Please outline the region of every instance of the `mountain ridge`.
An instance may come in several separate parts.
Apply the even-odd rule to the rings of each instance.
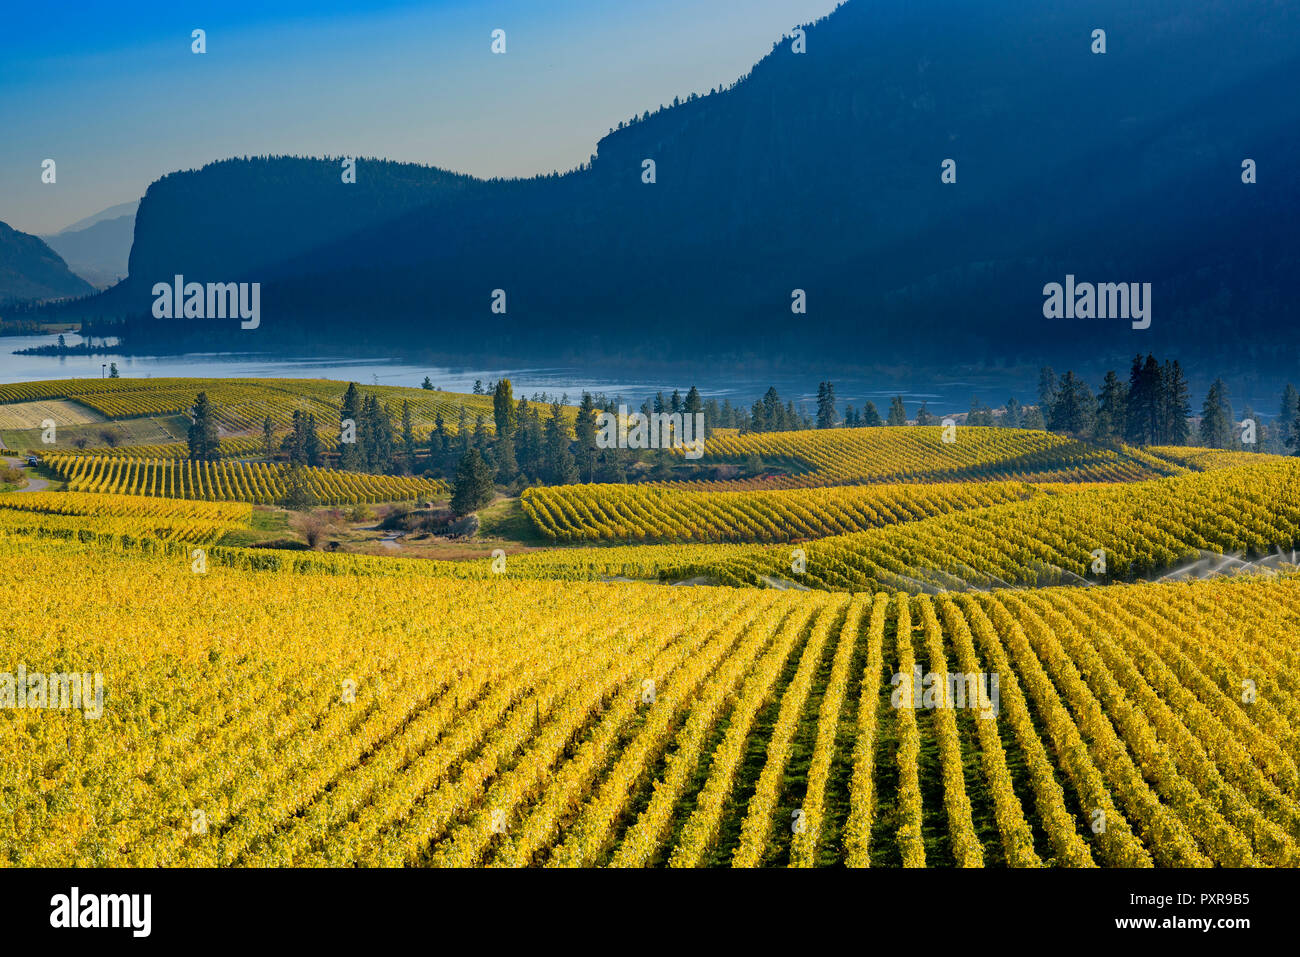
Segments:
[[[67,262],[71,271],[97,288],[105,288],[128,275],[129,254],[133,243],[135,215],[132,213],[112,218],[95,218],[91,224],[78,229],[66,229],[56,234],[39,237]]]
[[[359,161],[357,184],[341,186],[337,161],[300,159],[225,161],[155,182],[142,202],[128,283],[90,302],[101,314],[148,315],[151,285],[179,273],[199,281],[262,281],[265,321],[252,341],[226,329],[166,326],[134,319],[126,335],[274,349],[312,340],[353,345],[410,340],[526,357],[554,352],[692,357],[773,350],[856,362],[917,360],[1034,361],[1075,351],[1119,357],[1178,344],[1209,355],[1232,343],[1243,361],[1293,362],[1300,353],[1275,339],[1298,318],[1284,291],[1297,255],[1288,220],[1300,206],[1298,190],[1281,172],[1300,150],[1300,111],[1284,94],[1300,76],[1300,64],[1286,45],[1300,35],[1297,14],[1260,0],[1245,0],[1230,12],[1209,0],[1187,6],[1156,0],[1138,12],[1108,1],[1089,11],[1015,10],[959,1],[940,19],[895,0],[871,6],[855,0],[806,28],[808,54],[795,54],[786,38],[728,89],[688,99],[615,129],[599,141],[592,162],[565,173],[514,180],[484,180],[427,167]],[[1099,281],[1152,281],[1156,320],[1145,334],[1117,325],[1053,325],[1042,317],[1042,286],[1071,273]],[[1248,155],[1268,174],[1257,186],[1241,184],[1239,164]],[[1089,53],[1089,34],[1097,21],[1109,26],[1107,54]],[[808,293],[808,317],[789,312],[793,289]],[[507,317],[489,312],[490,294],[507,290]],[[957,160],[957,184],[940,183],[940,162]],[[656,160],[657,183],[641,183],[642,160]]]
[[[83,296],[94,291],[91,285],[71,272],[63,259],[39,237],[16,230],[0,221],[0,304],[24,300],[47,300]]]

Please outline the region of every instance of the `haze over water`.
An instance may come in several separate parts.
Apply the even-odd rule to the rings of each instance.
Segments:
[[[584,390],[621,398],[634,406],[662,390],[667,396],[675,387],[684,393],[694,384],[704,396],[749,406],[774,384],[784,399],[792,399],[811,413],[815,405],[817,377],[786,373],[745,375],[726,372],[707,379],[703,373],[682,377],[608,376],[596,370],[556,367],[496,369],[418,365],[397,359],[341,357],[283,357],[251,353],[191,353],[157,356],[131,356],[114,354],[54,356],[14,354],[20,350],[54,343],[54,335],[0,337],[0,383],[72,378],[98,378],[106,375],[109,364],[116,362],[123,378],[206,377],[239,378],[325,378],[359,383],[419,387],[426,376],[445,391],[471,393],[476,380],[487,382],[510,377],[515,395],[531,397],[536,392],[567,396],[575,403]],[[935,413],[967,411],[972,392],[991,405],[998,406],[1013,392],[1024,403],[1035,401],[1018,377],[978,384],[953,380],[890,385],[882,382],[835,376],[836,398],[860,408],[866,398],[874,402],[883,415],[893,394],[903,394],[910,411],[924,399]],[[66,343],[75,346],[83,340],[74,333],[65,333]]]

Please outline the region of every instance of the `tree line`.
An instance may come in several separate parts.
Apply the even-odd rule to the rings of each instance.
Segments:
[[[1133,357],[1127,381],[1114,371],[1108,371],[1096,392],[1073,370],[1059,376],[1050,366],[1040,370],[1037,405],[1024,406],[1013,396],[997,411],[974,397],[964,419],[966,425],[1043,430],[1108,444],[1126,443],[1137,446],[1198,444],[1210,448],[1300,454],[1300,394],[1292,384],[1286,386],[1277,420],[1270,424],[1261,421],[1253,408],[1246,405],[1239,420],[1234,413],[1229,387],[1218,377],[1209,388],[1195,423],[1188,381],[1178,360],[1160,361],[1151,354]],[[810,427],[816,428],[933,425],[942,423],[923,400],[914,418],[909,420],[902,395],[895,395],[884,419],[870,400],[859,411],[847,404],[842,418],[838,417],[833,383],[819,383],[815,421],[775,417],[770,410],[780,405],[774,388],[755,409],[743,430],[764,431]]]

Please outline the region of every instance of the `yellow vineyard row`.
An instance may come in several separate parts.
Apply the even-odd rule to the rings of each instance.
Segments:
[[[742,548],[713,560],[668,571],[675,578],[701,576],[736,585],[785,580],[811,587],[847,590],[895,589],[912,592],[1021,585],[1081,584],[1086,581],[1105,582],[1174,571],[1183,563],[1202,562],[1204,571],[1250,570],[1243,559],[1289,554],[1300,545],[1300,461],[1279,458],[1275,463],[1243,466],[1142,483],[1081,489],[1073,494],[1046,496],[814,541],[802,546],[797,554],[789,548],[763,547]]]
[[[1043,493],[1029,484],[1014,482],[989,482],[845,487],[768,491],[701,492],[642,485],[582,485],[539,487],[525,490],[520,503],[540,534],[555,542],[610,541],[675,542],[776,542],[827,537],[968,509],[1023,500]]]
[[[1135,448],[1112,450],[1045,432],[999,428],[955,426],[949,430],[939,426],[927,427],[888,427],[713,435],[706,442],[701,465],[759,459],[765,465],[789,471],[753,479],[673,483],[686,488],[715,491],[730,488],[788,488],[888,482],[1005,481],[1043,482],[1056,481],[1132,481],[1186,472],[1182,466]]]
[[[24,701],[5,700],[0,744],[8,758],[0,787],[0,864],[14,866],[498,865],[615,866],[1296,866],[1300,861],[1300,697],[1291,638],[1300,615],[1300,579],[1244,580],[929,597],[561,583],[279,574],[211,566],[204,575],[168,555],[147,556],[0,537],[0,659],[25,669]],[[97,674],[101,693],[58,708],[69,687],[50,674]]]
[[[267,463],[234,461],[202,462],[110,456],[53,454],[43,456],[43,461],[66,481],[70,491],[115,493],[213,501],[234,501],[266,504],[280,501],[285,496],[288,468]],[[319,468],[304,468],[303,473],[306,483],[321,504],[352,504],[404,500],[445,494],[446,483],[418,478],[366,474]]]

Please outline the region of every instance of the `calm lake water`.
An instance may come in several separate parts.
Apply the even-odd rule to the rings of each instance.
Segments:
[[[435,367],[410,364],[400,359],[358,359],[354,356],[297,358],[247,353],[197,353],[161,356],[92,355],[88,356],[38,356],[14,354],[18,350],[55,343],[56,335],[0,337],[0,383],[69,378],[97,378],[105,375],[109,364],[116,361],[121,377],[325,378],[369,384],[419,387],[427,375],[442,390],[469,393],[477,379],[485,383],[508,376],[517,396],[543,392],[577,399],[584,390],[621,398],[635,407],[659,391],[669,394],[676,388],[684,394],[694,383],[703,395],[748,406],[773,384],[784,399],[792,399],[810,412],[815,406],[818,375],[781,374],[748,376],[730,373],[710,382],[698,375],[677,380],[655,377],[610,377],[595,370],[549,367],[496,369]],[[902,394],[911,413],[924,399],[935,414],[967,411],[972,394],[997,407],[1012,393],[1022,402],[1035,401],[1027,382],[981,378],[979,385],[960,380],[882,383],[835,376],[834,383],[841,410],[846,402],[860,409],[865,399],[872,400],[884,416],[893,395]],[[81,343],[81,337],[71,333],[64,335],[69,346]]]

